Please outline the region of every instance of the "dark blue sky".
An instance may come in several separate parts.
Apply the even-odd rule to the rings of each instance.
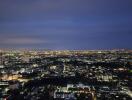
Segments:
[[[0,48],[33,48],[56,49],[108,49],[123,48],[132,49],[132,44],[131,46],[132,40],[132,0],[0,0]]]

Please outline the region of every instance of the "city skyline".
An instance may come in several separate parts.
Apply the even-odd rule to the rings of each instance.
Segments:
[[[16,48],[14,49],[23,48],[39,48],[57,50],[63,50],[67,49],[71,50],[76,49],[82,50],[97,49],[117,49],[115,48],[123,49],[121,48],[128,49],[132,49],[132,47],[130,44],[132,41],[132,11],[131,13],[132,7],[132,0],[99,0],[101,1],[95,0],[67,0],[50,0],[52,1],[46,0],[25,0],[21,1],[17,0],[1,0],[0,3],[0,48]]]

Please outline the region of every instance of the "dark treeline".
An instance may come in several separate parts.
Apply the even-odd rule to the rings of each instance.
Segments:
[[[45,78],[32,80],[26,83],[25,86],[26,87],[40,86],[49,85],[50,84],[51,85],[62,86],[66,86],[68,84],[72,83],[73,84],[77,84],[81,82],[81,83],[89,85],[94,85],[98,86],[96,85],[102,86],[106,85],[109,86],[113,86],[117,85],[117,82],[110,82],[112,83],[108,82],[98,82],[98,81],[93,79],[91,80],[87,78],[79,77],[47,77],[49,78]]]

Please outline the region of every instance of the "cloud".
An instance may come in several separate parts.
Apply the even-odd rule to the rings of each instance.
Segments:
[[[107,16],[116,15],[120,14],[120,15],[124,16],[127,14],[131,13],[132,6],[131,5],[132,1],[130,0],[91,0],[52,0],[13,0],[1,0],[0,3],[0,20],[3,21],[16,21],[33,20],[54,19],[67,18],[65,17],[72,18],[78,18],[83,17],[87,18],[89,16],[93,17],[95,16],[99,17],[100,16]]]
[[[45,44],[50,42],[47,41],[42,39],[37,38],[23,37],[16,37],[14,38],[8,38],[1,40],[1,44],[10,45],[8,44],[13,45],[29,45],[32,44],[30,45],[35,44],[43,44],[41,43]]]
[[[121,47],[130,47],[129,43],[131,43],[132,39],[132,33],[131,35],[132,29],[131,30],[132,22],[132,0],[76,0],[0,0],[0,47],[35,47],[58,48],[95,48],[99,46],[106,48],[110,46],[110,45],[114,47],[115,43],[120,46],[120,45],[125,44]]]

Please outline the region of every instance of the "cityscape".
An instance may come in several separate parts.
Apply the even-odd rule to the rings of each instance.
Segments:
[[[0,100],[132,100],[132,0],[0,0]]]
[[[0,53],[0,96],[1,100],[45,100],[44,97],[47,100],[131,100],[132,98],[132,50],[77,50],[69,51],[71,50],[55,51],[45,50],[41,51],[31,50],[1,50]]]

